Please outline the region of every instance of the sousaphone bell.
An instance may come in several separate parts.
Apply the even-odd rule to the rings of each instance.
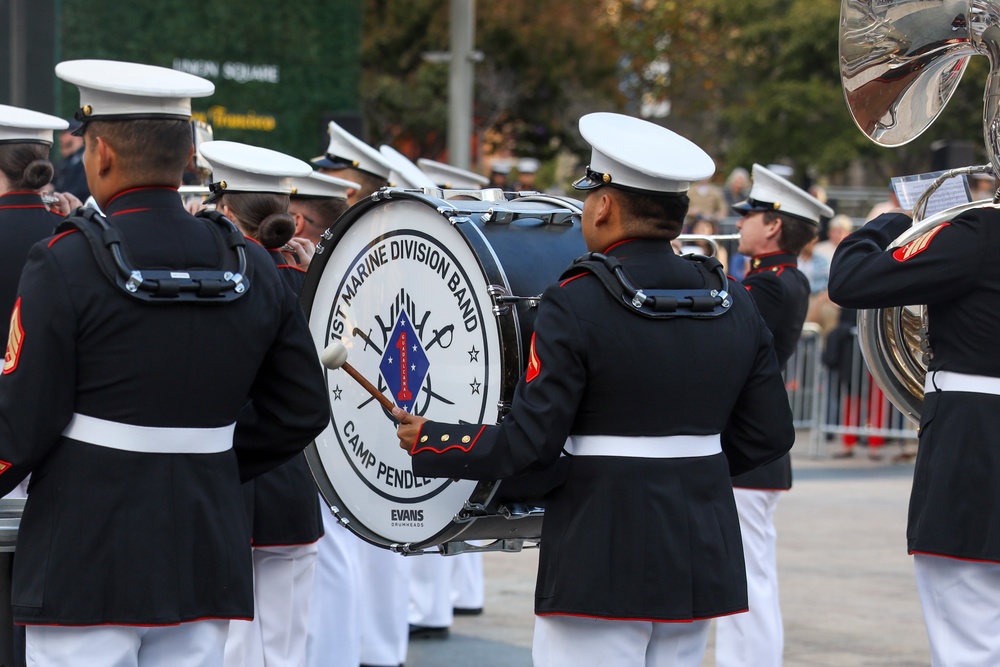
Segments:
[[[854,120],[863,133],[880,146],[898,147],[918,137],[935,121],[953,94],[972,55],[985,55],[991,63],[985,92],[984,135],[989,164],[951,170],[942,175],[919,200],[913,211],[914,225],[890,244],[890,249],[901,246],[965,210],[988,202],[973,202],[924,218],[923,213],[930,195],[948,178],[974,173],[999,174],[1000,113],[1000,0],[842,0],[839,43],[842,86]],[[915,421],[919,421],[925,376],[931,353],[927,341],[926,316],[922,305],[860,311],[858,322],[859,343],[871,373],[892,403]]]

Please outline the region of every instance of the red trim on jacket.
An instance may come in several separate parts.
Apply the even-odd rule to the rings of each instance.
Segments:
[[[306,274],[306,270],[298,266],[286,264],[276,264],[277,268],[282,269],[290,269],[299,271]]]
[[[628,238],[616,242],[607,248],[605,250],[603,254],[607,254],[613,249],[623,244],[634,241],[639,239],[633,238]]]
[[[110,206],[113,201],[122,196],[131,193],[146,190],[157,190],[155,189],[170,190],[175,192],[179,191],[177,187],[163,186],[140,186],[138,187],[130,188],[116,194],[107,201],[104,207],[106,209]]]
[[[563,287],[569,283],[577,279],[589,274],[585,272],[572,277],[567,279],[560,283],[560,287]]]
[[[50,248],[58,241],[64,237],[79,230],[76,229],[72,229],[61,233],[57,235],[49,241],[48,246]]]
[[[602,620],[615,621],[654,622],[655,623],[689,623],[734,615],[747,612],[748,608],[715,616],[676,620],[671,620],[644,618],[624,618],[583,614],[579,614],[558,612],[536,613],[536,616],[546,617],[557,616],[561,616],[581,618],[589,618]]]
[[[42,209],[49,210],[43,205],[11,205],[7,206],[0,206],[0,209]]]
[[[457,449],[463,452],[468,453],[475,445],[487,426],[483,424],[476,435],[467,446],[459,445],[450,445],[442,449],[438,449],[430,445],[426,445],[422,447],[419,444],[420,432],[417,435],[417,439],[411,452],[411,456],[421,452],[428,451],[438,454],[442,454],[453,449]],[[420,430],[421,432],[423,427],[422,425]]]
[[[135,213],[147,211],[151,210],[149,207],[143,207],[145,208],[125,209],[127,210],[117,211],[111,214],[112,217],[125,214]]]
[[[910,555],[920,555],[932,557],[936,557],[965,562],[998,564],[999,561],[980,559],[964,558],[960,557],[912,550],[907,553]]]
[[[239,620],[252,621],[253,617],[234,616],[228,617],[219,617],[209,616],[207,617],[201,617],[188,620],[170,623],[152,624],[128,623],[86,623],[74,624],[40,623],[15,622],[15,625],[25,626],[46,627],[99,627],[112,626],[135,627],[176,627],[187,623],[191,623],[203,621],[228,620]]]

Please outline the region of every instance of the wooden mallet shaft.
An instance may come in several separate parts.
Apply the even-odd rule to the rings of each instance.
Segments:
[[[347,362],[347,350],[341,341],[335,340],[323,350],[320,356],[321,361],[326,368],[333,370],[340,368],[353,378],[390,413],[395,405],[357,370]]]

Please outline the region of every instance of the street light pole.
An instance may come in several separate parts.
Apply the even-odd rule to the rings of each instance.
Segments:
[[[25,106],[27,86],[26,77],[26,46],[24,38],[25,28],[26,9],[24,0],[11,0],[9,7],[9,79],[9,97],[11,106]]]
[[[453,165],[463,169],[470,169],[470,146],[473,129],[473,99],[474,61],[483,55],[474,52],[475,16],[475,0],[450,0],[450,45],[448,142],[449,160]]]

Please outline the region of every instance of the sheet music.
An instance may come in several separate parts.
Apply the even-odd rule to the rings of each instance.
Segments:
[[[948,179],[936,190],[927,203],[925,217],[929,217],[939,212],[971,201],[971,192],[968,182],[967,176],[963,175]],[[944,171],[891,178],[891,185],[903,210],[912,211],[920,197]]]

